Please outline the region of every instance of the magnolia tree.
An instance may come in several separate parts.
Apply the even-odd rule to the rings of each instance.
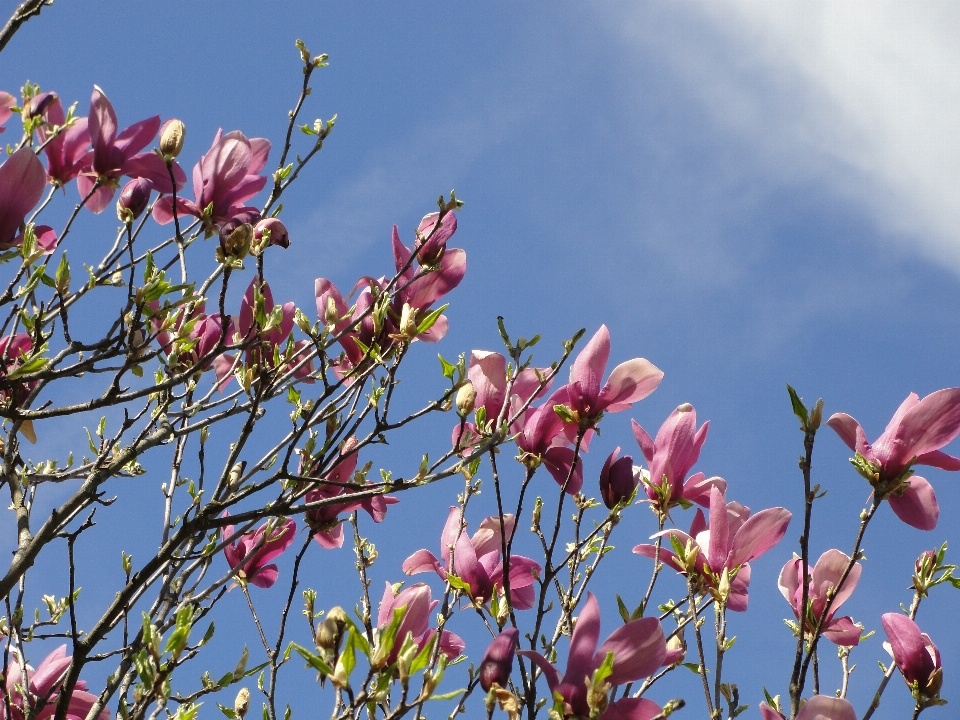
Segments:
[[[303,82],[279,148],[237,130],[218,132],[201,158],[183,158],[184,123],[155,116],[124,126],[105,92],[96,86],[85,108],[29,83],[18,94],[0,93],[0,118],[10,144],[0,171],[0,262],[2,479],[10,494],[7,525],[17,549],[0,577],[3,691],[0,718],[97,720],[261,714],[267,720],[290,716],[288,674],[302,679],[295,692],[335,718],[418,718],[428,714],[651,720],[679,711],[710,718],[735,718],[766,693],[753,717],[852,720],[859,715],[846,696],[864,627],[882,626],[890,656],[872,702],[858,717],[871,718],[886,692],[909,692],[917,715],[942,701],[940,656],[917,611],[934,586],[957,583],[940,549],[918,548],[912,599],[890,597],[888,613],[860,624],[840,612],[861,578],[862,544],[884,502],[908,525],[932,531],[939,517],[933,489],[915,470],[922,465],[958,471],[960,460],[941,451],[960,431],[960,388],[909,396],[873,444],[853,417],[839,412],[825,422],[853,452],[852,466],[873,488],[850,546],[813,553],[832,539],[810,537],[811,515],[823,496],[810,471],[824,403],[807,406],[788,388],[802,431],[802,518],[780,507],[751,511],[733,483],[694,470],[709,429],[689,403],[676,408],[654,434],[637,424],[596,473],[586,473],[582,458],[608,414],[624,412],[656,390],[664,373],[644,358],[608,367],[612,341],[606,327],[574,334],[554,356],[533,360],[538,337],[513,339],[500,319],[501,348],[439,357],[445,390],[401,414],[393,398],[408,357],[446,335],[445,303],[467,272],[466,251],[453,247],[461,201],[452,192],[410,232],[392,228],[393,267],[346,284],[315,279],[316,307],[298,308],[269,284],[290,242],[279,201],[325,144],[335,121],[301,122],[314,73],[327,62],[298,42]],[[779,688],[747,687],[730,677],[728,615],[748,611],[752,563],[778,545],[793,520],[801,541],[778,577],[797,650]],[[108,590],[104,604],[80,594],[78,546],[115,547],[117,539],[99,527],[117,497],[143,492],[129,478],[146,473],[162,480],[158,526],[130,528],[158,538],[156,549],[137,558],[116,546],[122,576],[86,578]],[[450,509],[438,537],[388,572],[385,588],[370,587],[376,544],[391,537],[389,507],[437,483],[450,495]],[[407,475],[370,461],[374,449],[438,412],[450,417],[448,450]],[[623,527],[651,538],[633,549],[631,582],[613,597],[591,591],[591,581]],[[230,629],[250,641],[234,670],[211,674],[226,651],[212,621],[224,600],[243,594],[250,622]],[[300,573],[351,546],[359,584],[328,577],[340,604],[322,608]],[[31,461],[27,449],[55,418],[92,418],[87,445]],[[66,595],[52,594],[34,578],[44,558],[66,556]],[[470,648],[450,627],[473,624],[490,639]],[[99,236],[74,237],[78,217],[99,215]],[[484,518],[474,509],[481,487],[496,498],[496,514]],[[667,598],[660,580],[676,572],[687,588],[680,598]],[[827,662],[841,666],[841,687],[820,682]],[[228,301],[230,287],[244,291],[239,307]],[[213,256],[216,269],[204,276],[200,260]],[[65,222],[44,224],[65,203]],[[887,689],[896,674],[907,686]]]

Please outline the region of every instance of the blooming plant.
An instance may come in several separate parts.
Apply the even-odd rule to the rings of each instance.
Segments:
[[[859,582],[871,572],[862,544],[885,501],[899,519],[922,531],[936,528],[940,509],[931,485],[915,467],[960,471],[960,460],[943,451],[960,433],[960,388],[909,396],[874,443],[851,415],[836,412],[826,422],[853,452],[852,464],[868,484],[868,505],[851,517],[856,533],[852,548],[826,548],[814,563],[811,517],[825,495],[812,479],[812,454],[824,414],[822,400],[809,407],[788,387],[804,439],[798,513],[779,506],[751,512],[736,480],[712,475],[701,455],[709,431],[689,402],[676,407],[652,438],[636,419],[631,422],[638,450],[587,459],[590,446],[616,413],[637,413],[665,375],[653,362],[636,356],[607,369],[614,347],[608,327],[576,332],[553,356],[533,362],[539,336],[512,340],[501,317],[502,350],[442,351],[437,386],[400,384],[409,362],[448,334],[469,251],[454,246],[463,204],[451,190],[412,230],[384,227],[380,265],[358,278],[314,280],[315,307],[298,308],[282,268],[285,249],[304,241],[284,223],[281,200],[293,182],[309,182],[308,167],[333,132],[334,119],[301,124],[316,72],[328,63],[298,41],[302,87],[277,144],[223,129],[188,160],[185,124],[156,115],[122,129],[108,95],[95,85],[86,113],[28,82],[18,95],[0,91],[0,129],[11,144],[0,166],[0,398],[2,475],[17,546],[0,578],[3,693],[0,720],[195,719],[201,711],[243,719],[254,702],[264,720],[287,720],[301,709],[283,706],[293,677],[299,698],[315,691],[338,720],[421,718],[441,706],[443,714],[557,720],[658,720],[702,700],[707,718],[856,719],[848,693],[856,657],[880,645],[864,642],[880,626],[892,655],[862,720],[874,715],[895,672],[904,679],[916,717],[948,700],[940,652],[916,622],[921,603],[939,585],[960,585],[942,547],[921,552],[913,572],[913,600],[878,617],[846,615]],[[736,651],[727,612],[748,613],[753,565],[783,563],[778,585],[791,611],[784,637],[795,654],[776,695],[750,685],[724,657]],[[119,547],[115,573],[86,567],[77,553],[109,554],[113,541],[97,523],[122,517],[138,557]],[[414,533],[396,523],[391,505],[416,502],[430,487],[449,494],[447,517],[421,510]],[[76,453],[57,437],[64,456],[30,460],[28,446],[56,435],[62,418],[90,428]],[[616,595],[594,581],[601,563],[616,552],[614,534],[642,557],[617,552],[629,568]],[[232,646],[221,637],[228,608],[230,633],[253,641],[225,672],[218,665]],[[79,201],[57,228],[41,224],[74,182]],[[64,561],[60,594],[34,594],[43,569]],[[840,687],[828,684],[823,638],[837,645]],[[144,474],[163,478],[156,513],[139,483]],[[112,221],[114,198],[119,226],[104,243],[87,227]],[[437,441],[428,443],[429,416],[450,412]],[[358,584],[330,569],[349,552]],[[402,552],[400,564],[382,560],[374,538]],[[411,468],[392,451],[402,443],[423,458]],[[783,541],[792,525],[801,539],[792,559]],[[0,50],[23,19],[0,31]],[[667,597],[670,581],[685,587],[679,600]],[[386,576],[379,605],[369,589]],[[51,653],[43,644],[52,637],[68,642]],[[189,199],[182,164],[193,167]],[[609,634],[600,641],[601,605]],[[237,606],[251,621],[238,628]],[[99,589],[81,596],[82,582]]]

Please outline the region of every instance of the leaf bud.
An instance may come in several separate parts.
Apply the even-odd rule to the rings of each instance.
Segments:
[[[168,162],[174,160],[180,153],[182,149],[185,135],[185,126],[183,122],[178,119],[170,119],[164,123],[160,130],[159,137],[159,148],[164,160]]]
[[[250,693],[246,687],[242,687],[237,694],[234,703],[234,711],[237,717],[241,719],[245,717],[249,709]]]
[[[818,429],[822,421],[823,403],[823,399],[818,399],[817,403],[815,404],[810,413],[807,423],[807,430],[814,431]]]
[[[346,623],[347,616],[344,610],[340,606],[336,606],[327,613],[327,616],[317,629],[316,642],[318,649],[325,650],[334,653],[338,650]]]
[[[152,190],[151,182],[143,178],[135,178],[127,183],[122,190],[117,200],[117,211],[118,219],[125,224],[129,225],[140,217],[149,203]]]
[[[476,397],[476,390],[471,382],[467,381],[458,389],[455,400],[458,414],[462,417],[465,417],[473,411]]]

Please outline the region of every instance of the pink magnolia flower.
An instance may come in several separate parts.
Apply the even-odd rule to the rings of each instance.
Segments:
[[[23,147],[12,154],[0,167],[0,250],[5,250],[22,245],[24,235],[21,229],[26,216],[37,204],[41,199],[46,182],[46,174],[42,165],[30,147]],[[39,243],[44,229],[38,226],[35,230]],[[53,243],[55,247],[57,237],[53,234]]]
[[[488,692],[494,684],[506,688],[513,666],[515,657],[519,642],[519,630],[515,628],[505,628],[489,645],[480,664],[478,672],[480,680],[480,685],[484,692]]]
[[[709,420],[697,430],[696,423],[696,410],[688,403],[684,403],[674,410],[660,428],[654,441],[635,420],[631,421],[635,438],[650,466],[649,483],[644,483],[645,492],[657,509],[666,512],[678,504],[685,505],[692,502],[707,506],[709,502],[710,488],[716,484],[722,491],[726,491],[726,484],[721,478],[713,477],[708,479],[701,471],[687,479],[687,474],[697,461],[709,427]]]
[[[194,201],[177,196],[177,214],[190,215],[202,220],[207,231],[212,233],[214,228],[236,218],[241,218],[244,223],[254,221],[260,216],[257,208],[245,206],[245,202],[261,191],[266,183],[266,177],[259,174],[265,168],[271,145],[265,138],[247,138],[238,130],[222,134],[222,130],[218,130],[211,147],[194,167],[192,176]],[[154,206],[153,218],[162,225],[173,221],[173,201],[171,197],[158,199]]]
[[[417,261],[424,265],[435,265],[441,262],[446,250],[446,243],[455,232],[457,228],[457,219],[454,212],[446,212],[441,220],[439,211],[425,215],[416,231],[416,241],[413,247],[417,254]]]
[[[401,242],[397,226],[393,227],[392,241],[396,272],[401,273],[398,283],[398,290],[392,307],[398,321],[403,305],[407,304],[421,316],[429,310],[432,304],[458,286],[466,273],[466,252],[461,249],[446,249],[434,270],[427,272],[412,265],[404,270],[413,252]],[[426,342],[437,342],[446,334],[448,326],[447,317],[440,315],[433,327],[416,337]],[[456,218],[447,219],[452,213],[444,217],[444,226],[439,229],[444,232],[446,227],[450,227],[448,238],[456,229]]]
[[[565,387],[557,391],[541,406],[529,409],[518,417],[511,429],[516,435],[516,443],[520,452],[520,459],[529,467],[535,468],[543,465],[562,489],[566,485],[566,493],[573,495],[581,490],[583,483],[583,463],[578,460],[574,466],[576,455],[574,448],[570,447],[571,440],[564,432],[564,422],[554,409],[556,405],[563,404],[567,397]],[[589,436],[585,434],[579,450],[586,451],[589,440]]]
[[[292,519],[286,519],[282,524],[276,525],[269,529],[271,523],[265,523],[252,532],[241,536],[223,548],[223,552],[230,566],[235,570],[237,579],[262,588],[270,588],[278,579],[278,567],[270,562],[285,551],[293,542],[296,532],[296,522]],[[234,538],[234,526],[228,525],[223,527],[222,536],[226,543]],[[225,511],[224,516],[230,515]]]
[[[599,481],[601,498],[608,509],[612,509],[622,502],[628,501],[632,496],[638,484],[638,477],[634,470],[633,459],[629,454],[617,459],[621,448],[617,447],[607,458],[601,470]]]
[[[628,409],[635,403],[650,395],[658,386],[664,373],[644,358],[636,358],[620,364],[609,374],[606,384],[600,385],[610,352],[610,335],[606,326],[602,325],[580,353],[571,367],[569,382],[564,388],[566,395],[564,404],[570,408],[579,424],[584,428],[593,426],[604,412],[616,412]]]
[[[65,123],[66,119],[60,99],[56,95],[43,111],[45,123],[37,129],[39,143],[44,144],[44,152],[47,158],[47,173],[51,182],[59,186],[64,186],[79,174],[84,167],[90,165],[90,138],[87,118],[75,118],[71,126],[54,135],[52,130],[54,126],[59,127]]]
[[[481,417],[484,418],[482,432],[487,432],[487,426],[497,422],[506,403],[511,414],[531,400],[543,397],[549,390],[552,380],[541,386],[541,378],[546,377],[549,372],[549,368],[527,368],[518,373],[511,388],[510,399],[506,395],[508,385],[506,359],[501,353],[479,350],[472,350],[467,375],[476,393],[474,404],[475,413],[482,409]],[[455,445],[459,443],[460,447],[469,447],[479,441],[481,433],[474,423],[466,422],[461,432],[460,424],[454,427],[452,440]]]
[[[265,331],[261,330],[256,320],[256,294],[258,289],[263,299],[262,310],[265,318],[270,319],[276,306],[269,285],[255,277],[251,282],[244,295],[236,324],[231,317],[227,334],[232,344],[252,344],[245,350],[245,363],[247,367],[273,371],[277,367],[276,360],[280,358],[280,367],[287,369],[297,368],[294,377],[312,384],[312,360],[301,364],[308,355],[311,343],[305,340],[295,341],[289,351],[284,346],[293,330],[296,307],[292,301],[280,306],[280,322],[274,327]],[[224,354],[215,361],[216,375],[224,388],[230,381],[230,372],[234,365],[235,357],[229,354]]]
[[[882,434],[872,445],[868,443],[863,429],[855,419],[844,413],[836,413],[827,421],[843,442],[865,460],[869,468],[858,466],[858,470],[866,476],[880,500],[887,499],[893,512],[907,524],[922,530],[932,530],[937,526],[939,507],[932,487],[926,479],[911,474],[913,464],[928,465],[950,471],[960,470],[960,460],[939,450],[960,434],[960,388],[948,388],[931,393],[922,399],[912,392],[900,406]]]
[[[392,623],[394,611],[405,607],[406,609],[397,632],[396,640],[387,661],[389,665],[395,662],[408,633],[421,650],[436,636],[436,630],[429,627],[431,612],[440,601],[433,600],[430,587],[419,582],[395,594],[390,583],[386,581],[385,590],[378,610],[378,627],[383,628]],[[465,648],[465,642],[452,632],[443,631],[440,637],[440,651],[450,660],[460,656]]]
[[[117,117],[112,105],[101,89],[95,86],[92,96],[87,125],[92,150],[91,161],[77,176],[77,184],[81,199],[93,192],[85,207],[95,213],[100,213],[109,205],[118,186],[120,177],[145,178],[161,193],[170,193],[173,189],[170,179],[170,172],[162,159],[153,152],[139,152],[153,140],[160,128],[160,117],[155,116],[134,124],[119,133]],[[178,191],[185,185],[186,176],[175,162],[172,169]],[[99,180],[100,186],[93,190]]]
[[[205,303],[199,303],[187,318],[183,308],[177,310],[171,327],[157,334],[157,340],[173,369],[178,373],[194,367],[199,371],[204,371],[215,364],[215,360],[207,357],[217,346],[224,334],[222,319],[218,312],[208,316],[204,313]],[[163,317],[156,314],[150,319],[154,329],[158,331],[165,325]],[[155,314],[159,311],[159,305],[154,302],[151,306]]]
[[[881,622],[889,641],[883,645],[892,656],[919,705],[936,704],[942,684],[942,670],[939,650],[927,634],[922,633],[914,621],[899,613],[888,613],[881,616]]]
[[[54,717],[62,682],[73,657],[66,656],[66,645],[62,645],[44,658],[36,670],[29,666],[25,667],[15,652],[10,663],[3,689],[5,696],[0,699],[0,720],[24,720],[28,715],[36,720],[47,720]],[[86,681],[79,680],[76,684],[69,701],[66,717],[70,720],[84,720],[97,701],[97,697],[88,692]],[[96,720],[109,720],[110,712],[105,706],[98,715]]]
[[[752,517],[748,508],[735,502],[725,503],[724,492],[715,486],[710,490],[709,524],[699,508],[688,534],[676,529],[669,529],[657,534],[668,540],[674,538],[685,551],[685,558],[680,558],[670,547],[670,542],[663,543],[659,551],[661,561],[684,575],[691,569],[702,592],[716,594],[725,569],[730,575],[730,591],[726,606],[733,611],[746,611],[748,604],[748,590],[751,572],[749,563],[768,551],[782,539],[792,516],[790,512],[780,507],[762,510]],[[647,557],[656,558],[656,546],[643,544],[635,547],[634,553]]]
[[[502,543],[500,521],[497,516],[485,517],[476,533],[471,537],[460,527],[461,511],[456,507],[451,507],[441,535],[441,560],[428,550],[422,548],[403,561],[402,569],[408,576],[424,572],[436,572],[443,580],[451,572],[469,585],[471,598],[484,604],[490,601],[494,593],[503,589],[503,563],[501,557]],[[534,581],[543,568],[530,558],[511,554],[509,566],[511,605],[520,610],[532,608],[535,602]],[[504,516],[503,534],[509,539],[514,529],[515,519],[511,513]],[[453,551],[451,568],[451,547]]]
[[[588,689],[596,671],[603,663],[608,653],[613,653],[613,670],[605,682],[614,687],[653,675],[663,664],[667,650],[662,628],[657,618],[649,617],[631,621],[615,630],[598,648],[600,629],[600,614],[598,604],[593,594],[589,593],[575,625],[571,638],[566,670],[562,676],[539,652],[522,650],[517,652],[536,664],[543,673],[552,695],[560,694],[564,707],[563,716],[591,717],[591,709],[588,702]],[[632,720],[646,720],[660,714],[662,709],[650,700],[629,698],[610,703],[600,716],[600,720],[618,720],[623,717]]]
[[[340,451],[340,458],[330,471],[321,479],[325,481],[306,493],[305,498],[306,503],[318,502],[328,498],[343,497],[342,501],[306,511],[306,520],[312,531],[314,540],[323,548],[332,549],[342,547],[344,539],[340,514],[362,509],[366,511],[376,523],[382,522],[386,514],[388,505],[395,504],[400,501],[394,496],[376,495],[356,500],[349,497],[358,490],[346,486],[354,481],[354,474],[359,456],[355,450],[358,444],[356,437],[351,437],[345,442]],[[306,473],[301,465],[300,474],[314,475],[316,470]]]
[[[858,645],[862,628],[854,623],[849,616],[834,618],[835,613],[854,591],[862,570],[860,563],[855,563],[839,591],[837,587],[851,558],[835,548],[822,554],[816,564],[808,568],[812,579],[808,585],[808,604],[805,612],[801,611],[803,587],[803,566],[801,558],[794,558],[784,565],[779,578],[779,586],[781,593],[790,605],[795,615],[803,624],[803,632],[812,636],[823,614],[828,598],[834,597],[829,612],[822,622],[823,635],[835,644],[848,647]]]
[[[804,703],[797,715],[796,720],[857,720],[857,714],[852,704],[846,699],[822,695],[815,695]],[[761,702],[759,707],[762,720],[785,720],[784,716],[772,708],[765,702]]]
[[[23,361],[30,353],[33,347],[33,342],[29,335],[21,333],[9,335],[0,338],[0,380],[4,379],[22,365]],[[18,405],[25,401],[31,390],[36,386],[36,381],[24,383],[15,383],[9,388],[0,389],[0,402],[12,401],[13,405]]]
[[[4,91],[0,91],[0,133],[4,132],[6,128],[4,126],[8,119],[12,116],[13,112],[12,108],[17,107],[17,100],[15,96]]]

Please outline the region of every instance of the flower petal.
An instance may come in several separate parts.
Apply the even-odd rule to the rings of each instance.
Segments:
[[[939,515],[939,508],[933,488],[927,480],[919,476],[912,476],[909,480],[909,486],[903,491],[902,495],[891,495],[888,499],[892,510],[898,517],[910,526],[923,530],[932,530],[936,528]]]
[[[746,520],[733,539],[729,562],[731,567],[754,560],[769,550],[781,540],[785,533],[792,517],[791,513],[784,508],[777,507],[763,510]]]
[[[614,663],[612,672],[607,681],[614,685],[620,685],[653,675],[662,665],[667,651],[663,631],[659,621],[656,617],[648,617],[629,622],[614,631],[601,645],[595,655],[601,663],[608,652],[614,652]]]

